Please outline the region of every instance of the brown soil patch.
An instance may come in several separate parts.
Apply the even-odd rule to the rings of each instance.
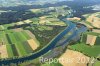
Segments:
[[[96,40],[97,36],[89,35],[87,36],[87,40],[86,44],[94,45]]]
[[[95,16],[97,16],[97,14],[93,14],[87,18],[88,23],[89,22],[94,26],[98,28],[100,28],[100,18]]]
[[[26,41],[28,42],[28,43],[33,50],[35,50],[40,46],[36,43],[37,42],[32,39]]]
[[[59,62],[64,66],[87,66],[87,64],[89,61],[89,57],[86,56],[81,53],[76,51],[70,50],[67,49],[65,53],[59,58]],[[63,60],[64,61],[61,60],[62,58]]]
[[[100,28],[100,21],[96,22],[91,23],[94,24],[92,25],[98,28]]]
[[[0,54],[1,58],[8,58],[8,53],[7,52],[6,45],[0,45]]]

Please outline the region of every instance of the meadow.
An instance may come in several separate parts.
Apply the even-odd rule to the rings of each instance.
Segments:
[[[90,57],[95,57],[96,58],[100,53],[100,46],[97,45],[93,46],[86,45],[85,43],[77,43],[77,44],[69,46],[68,48],[73,50],[78,51]],[[85,49],[84,50],[84,48],[85,48]]]
[[[31,39],[31,38],[24,30],[22,31],[17,32],[13,30],[7,30],[3,31],[0,31],[0,44],[3,45],[1,44],[6,45],[7,50],[9,58],[16,57],[14,56],[20,57],[28,55],[28,54],[33,52],[32,48],[30,46],[27,42],[27,40]]]

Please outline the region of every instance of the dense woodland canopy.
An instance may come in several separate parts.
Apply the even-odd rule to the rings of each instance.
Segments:
[[[35,5],[37,4],[33,5],[25,5],[10,7],[0,7],[1,12],[3,10],[3,11],[7,11],[6,12],[2,12],[0,14],[0,24],[8,23],[15,22],[22,20],[23,20],[35,17],[43,15],[43,14],[38,13],[40,14],[35,14],[28,11],[29,9],[36,8],[45,8],[55,6],[56,7],[57,6],[66,5],[70,7],[72,10],[73,8],[74,13],[73,11],[74,16],[81,17],[82,17],[83,14],[92,13],[99,11],[97,10],[92,10],[93,8],[89,6],[99,5],[100,1],[98,0],[90,0],[92,1],[88,0],[90,1],[86,0],[79,0],[69,1],[65,0],[67,1],[58,2],[57,0],[57,3],[56,0],[50,0],[51,1],[55,2],[54,1],[56,2],[56,3],[46,3],[41,6],[42,5]],[[19,1],[17,0],[13,0],[13,2],[28,2],[28,0],[23,0]],[[6,0],[4,1],[5,0],[0,0],[1,3],[2,1],[2,5]],[[10,1],[8,3],[8,6],[11,1],[12,3],[12,0],[8,0],[6,1]],[[40,2],[44,2],[41,0],[39,0],[37,1]],[[36,1],[38,0],[34,0],[33,0],[31,0],[35,2]],[[44,1],[47,2],[47,1],[48,0]]]

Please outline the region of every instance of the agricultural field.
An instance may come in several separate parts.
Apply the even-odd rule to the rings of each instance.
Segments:
[[[48,45],[49,42],[58,34],[63,30],[64,30],[67,25],[63,22],[61,21],[57,18],[51,15],[45,15],[40,17],[34,18],[33,18],[21,21],[15,23],[5,24],[4,25],[0,25],[0,44],[1,46],[4,45],[6,46],[6,51],[8,55],[7,59],[8,58],[21,57],[29,55],[39,50],[40,50],[47,45]],[[8,28],[10,27],[15,27],[13,28]],[[2,60],[1,54],[0,57]],[[6,58],[5,56],[4,58]]]
[[[0,54],[0,58],[6,58],[21,57],[26,56],[32,53],[34,53],[34,52],[39,50],[48,44],[51,39],[53,39],[53,37],[57,35],[57,34],[66,27],[62,26],[64,27],[60,26],[52,26],[54,25],[50,26],[46,26],[40,25],[42,26],[31,26],[19,28],[7,30],[8,29],[1,31],[0,32],[0,47],[2,47],[2,45],[5,45],[5,52],[7,52],[8,56],[2,57]],[[3,25],[7,27],[10,25]],[[3,52],[0,52],[1,55]]]
[[[92,46],[87,45],[84,43],[78,43],[74,45],[70,45],[68,48],[73,50],[78,51],[90,57],[95,57],[96,58],[100,53],[99,49],[100,51],[100,46],[96,45]],[[84,48],[85,48],[85,49],[84,50]],[[94,52],[95,52],[95,53],[94,54]]]
[[[94,45],[99,45],[100,44],[99,41],[100,40],[100,34],[95,32],[85,32],[82,37],[81,41],[82,43],[88,44],[88,43],[90,40],[95,39],[95,41],[94,41]],[[92,37],[91,36],[92,36]],[[94,37],[94,38],[93,38]],[[96,37],[96,38],[95,38]]]
[[[36,50],[39,50],[45,46],[58,34],[64,29],[65,29],[65,26],[61,26],[49,25],[51,26],[46,25],[42,25],[38,26],[34,25],[33,26],[24,28],[26,30],[28,30],[33,33],[40,43],[40,45],[38,49]]]
[[[31,45],[29,45],[29,43],[27,43],[27,40],[33,39],[22,29],[22,31],[19,30],[18,32],[18,29],[13,29],[13,30],[5,30],[5,31],[0,31],[0,47],[2,47],[2,45],[6,45],[6,49],[8,54],[8,58],[12,58],[12,57],[18,56],[18,57],[22,57],[22,56],[28,55],[29,53],[32,53],[34,50],[37,49],[37,47],[35,48],[35,46],[34,47],[35,49],[34,50],[31,48]],[[40,45],[36,43],[36,45]],[[35,43],[35,40],[34,43]],[[33,44],[34,45],[34,44]],[[2,54],[2,53],[1,53]]]
[[[100,19],[99,15],[100,17],[100,12],[95,12],[97,13],[87,14],[83,15],[85,18],[86,19],[85,22],[89,25],[95,28],[100,28]]]
[[[100,61],[96,61],[94,64],[94,66],[100,66]]]
[[[4,30],[5,29],[3,25],[0,25],[0,31]]]
[[[75,66],[73,65],[80,66],[86,66],[89,61],[86,59],[90,59],[90,58],[79,52],[67,49],[64,54],[63,53],[59,59],[59,61],[62,65],[63,66],[67,66],[65,65],[70,66]],[[84,62],[85,61],[83,64],[81,60],[78,60],[78,58],[84,58]],[[61,59],[67,59],[63,61]]]
[[[0,49],[1,47],[0,52],[0,59],[11,59],[24,57],[29,56],[39,51],[48,45],[53,38],[54,40],[55,36],[56,36],[64,30],[67,26],[65,23],[58,18],[58,15],[62,15],[62,13],[56,13],[56,11],[53,12],[52,8],[50,11],[47,7],[46,10],[42,9],[30,9],[26,11],[21,13],[21,14],[18,14],[19,16],[14,18],[18,19],[17,18],[19,19],[14,21],[13,21],[14,19],[12,18],[11,22],[2,24],[1,26],[0,24]],[[38,61],[36,59],[28,62],[26,62],[25,61],[25,65],[24,64],[24,63],[19,63],[23,65],[20,66],[26,66],[26,63],[27,65],[29,64],[30,66],[30,63],[34,64],[35,62],[35,65],[48,66],[62,66],[59,62],[57,63],[52,63],[48,65],[48,62],[43,64],[42,64]],[[6,56],[2,56],[5,54],[2,52],[5,52]],[[65,15],[67,14],[66,9],[65,14]],[[60,7],[61,6],[57,7],[60,8]],[[22,14],[23,14],[23,16],[21,15]],[[63,9],[62,7],[61,9]],[[20,20],[19,18],[20,17]],[[39,61],[39,58],[38,59]]]

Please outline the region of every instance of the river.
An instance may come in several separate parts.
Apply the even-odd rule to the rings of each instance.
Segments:
[[[77,25],[73,23],[64,19],[62,20],[67,24],[69,25],[64,29],[66,30],[63,31],[58,35],[45,47],[39,51],[29,56],[20,58],[10,59],[4,60],[0,60],[0,65],[1,66],[1,64],[5,64],[6,65],[12,63],[17,63],[26,61],[35,59],[43,55],[53,48],[54,48],[56,44],[60,39],[61,41],[61,38],[67,34],[70,30],[75,28],[76,26]],[[75,30],[72,34],[73,35],[69,36],[70,37],[66,39],[68,40],[66,40],[61,44],[64,44],[71,40],[72,38],[76,36],[77,33],[78,35],[78,32],[82,31],[82,30],[84,27],[80,28],[79,30]],[[69,16],[68,15],[68,17],[69,17]]]

